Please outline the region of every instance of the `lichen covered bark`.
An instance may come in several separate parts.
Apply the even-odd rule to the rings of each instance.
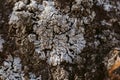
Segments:
[[[120,23],[120,0],[12,0],[8,0],[10,1],[4,0],[6,1],[0,1],[3,3],[0,8],[1,8],[0,15],[1,20],[0,23],[1,27],[0,28],[0,64],[1,62],[0,75],[1,79],[6,80],[115,80],[120,80],[119,69],[120,65],[119,64],[119,55],[120,39],[119,41],[120,34],[119,29]],[[8,7],[3,7],[6,5]]]

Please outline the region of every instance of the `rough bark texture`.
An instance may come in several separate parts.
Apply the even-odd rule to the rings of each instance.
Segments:
[[[120,22],[120,0],[0,0],[0,79],[3,80],[120,80]]]

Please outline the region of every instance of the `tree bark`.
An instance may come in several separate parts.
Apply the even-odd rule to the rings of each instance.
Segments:
[[[120,80],[120,69],[119,71],[120,63],[120,56],[119,58],[120,52],[120,0],[1,0],[0,3],[0,68],[0,79],[3,80]]]

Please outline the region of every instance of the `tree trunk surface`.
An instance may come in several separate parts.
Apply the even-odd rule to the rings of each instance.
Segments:
[[[120,0],[0,0],[0,80],[120,80]]]

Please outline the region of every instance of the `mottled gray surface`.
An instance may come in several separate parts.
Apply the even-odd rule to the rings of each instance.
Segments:
[[[119,65],[114,71],[113,69],[112,76],[110,71],[112,66],[117,61],[119,61],[119,53],[115,55],[114,49],[119,51],[120,43],[120,0],[46,0],[5,0],[1,0],[0,3],[0,67],[1,65],[0,71],[0,75],[1,79],[6,80],[37,80],[119,80]]]

